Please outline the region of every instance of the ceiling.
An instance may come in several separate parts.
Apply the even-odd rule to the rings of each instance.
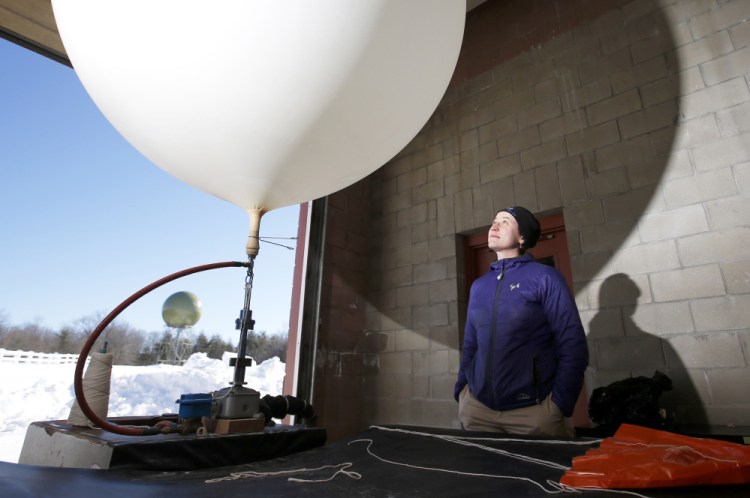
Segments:
[[[50,0],[0,0],[0,37],[4,38],[66,65],[71,65],[57,30]],[[467,0],[467,11],[471,10],[487,0]]]
[[[52,10],[51,0],[0,0],[0,36],[64,64],[70,65],[57,29]]]

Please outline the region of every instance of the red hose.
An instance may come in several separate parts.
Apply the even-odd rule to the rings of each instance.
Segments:
[[[123,435],[132,435],[136,436],[157,434],[162,432],[157,429],[129,427],[114,424],[100,418],[90,407],[85,398],[82,385],[83,370],[88,356],[95,342],[103,331],[118,315],[139,298],[159,287],[169,282],[188,275],[209,270],[228,267],[247,267],[248,263],[229,261],[198,266],[177,272],[156,281],[137,292],[124,301],[107,315],[91,334],[82,349],[77,362],[74,377],[74,387],[76,399],[83,413],[96,425],[107,431]]]

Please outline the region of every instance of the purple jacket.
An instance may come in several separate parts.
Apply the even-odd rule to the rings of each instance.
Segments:
[[[542,401],[551,391],[553,401],[565,416],[571,416],[583,382],[584,371],[588,363],[588,351],[586,338],[574,300],[561,274],[554,268],[534,261],[533,256],[527,254],[516,258],[499,260],[491,265],[491,271],[475,280],[471,287],[460,367],[454,393],[455,400],[467,382],[474,397],[492,409],[507,410],[529,406]]]

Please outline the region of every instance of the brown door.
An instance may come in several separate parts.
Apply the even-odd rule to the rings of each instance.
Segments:
[[[574,292],[571,268],[564,223],[564,218],[562,214],[557,214],[540,219],[541,235],[535,247],[528,251],[540,262],[557,268],[563,275],[571,291]],[[467,303],[471,283],[477,278],[489,270],[489,265],[497,259],[496,254],[487,248],[487,239],[489,227],[483,232],[466,237],[466,266],[467,286],[465,291]],[[585,387],[579,396],[572,419],[574,427],[591,427],[587,408],[588,400]]]

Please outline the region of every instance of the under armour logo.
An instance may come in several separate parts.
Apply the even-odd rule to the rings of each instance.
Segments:
[[[515,283],[517,284],[511,284],[510,286],[510,290],[512,291],[518,288],[520,288],[520,283]]]

